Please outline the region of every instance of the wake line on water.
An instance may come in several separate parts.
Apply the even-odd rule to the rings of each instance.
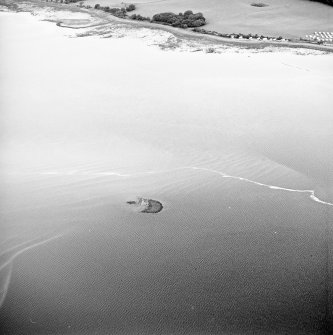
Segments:
[[[318,203],[325,204],[323,205],[333,206],[333,203],[327,202],[318,198],[315,194],[315,190],[303,190],[287,188],[258,182],[247,178],[237,176],[229,175],[225,173],[220,171],[202,167],[198,167],[192,166],[190,167],[181,167],[173,169],[161,171],[151,171],[140,173],[143,174],[147,174],[162,173],[175,171],[180,170],[184,170],[188,169],[195,170],[199,170],[214,173],[219,175],[224,178],[226,178],[244,181],[259,186],[268,188],[273,190],[277,190],[290,192],[301,193],[309,194],[309,198]],[[134,174],[136,175],[131,175],[133,176],[138,175],[140,174]]]
[[[31,249],[44,244],[53,240],[59,238],[63,236],[63,234],[59,234],[55,236],[53,236],[45,240],[40,241],[26,247],[20,250],[15,253],[10,257],[2,264],[0,266],[0,271],[13,262],[16,257],[25,252]],[[8,250],[1,253],[3,254],[6,252],[8,252]]]
[[[97,176],[112,176],[125,177],[129,177],[133,175],[120,173],[114,172],[98,172],[94,173],[82,171],[73,170],[71,171],[62,172],[56,171],[42,172],[39,174],[46,175],[58,175],[62,176],[69,175],[67,176],[76,175],[81,175],[86,176],[84,175],[92,176],[90,175]]]
[[[219,171],[206,168],[194,167],[187,167],[187,169],[200,170],[218,174],[224,178],[228,178],[238,180],[244,181],[249,183],[264,187],[274,190],[278,190],[290,192],[301,193],[307,193],[312,200],[319,203],[330,206],[333,206],[333,203],[327,202],[322,200],[315,196],[315,191],[313,190],[305,190],[293,189],[276,186],[255,181],[242,177],[229,175]]]
[[[7,269],[7,273],[5,273],[2,285],[0,287],[0,309],[6,297],[10,282],[12,271],[12,264],[10,264]]]
[[[316,196],[314,190],[302,189],[294,189],[277,186],[263,183],[246,178],[238,176],[229,175],[223,172],[217,170],[201,167],[190,166],[188,167],[185,166],[172,169],[156,171],[148,171],[131,174],[128,174],[110,171],[92,173],[92,172],[79,171],[57,172],[59,171],[45,172],[40,174],[47,175],[72,175],[77,174],[81,175],[106,176],[112,176],[125,178],[134,177],[142,175],[153,174],[158,174],[171,172],[183,170],[199,170],[217,174],[223,178],[227,178],[232,179],[243,181],[259,186],[268,188],[272,190],[277,190],[289,192],[301,193],[308,194],[310,199],[316,202],[324,205],[333,206],[333,203],[322,200]]]
[[[22,249],[16,252],[7,259],[4,263],[0,264],[0,272],[7,269],[7,272],[3,275],[2,275],[4,279],[2,285],[1,283],[0,292],[0,309],[6,297],[6,296],[10,282],[12,271],[12,265],[14,260],[21,254],[31,249],[35,248],[39,246],[47,243],[63,236],[63,234],[58,234],[58,235],[50,237],[50,238],[37,242]],[[34,241],[37,239],[32,239],[34,240],[31,240],[8,249],[1,253],[1,256],[8,252],[9,252],[32,241]]]
[[[290,192],[301,193],[309,194],[310,199],[318,203],[325,204],[323,205],[333,206],[333,203],[327,202],[323,200],[322,200],[315,196],[315,191],[313,190],[303,190],[286,188],[278,186],[262,183],[255,181],[251,180],[247,178],[237,176],[229,175],[225,173],[220,171],[202,167],[197,167],[193,166],[195,167],[181,167],[173,169],[161,171],[151,171],[140,173],[143,174],[147,174],[162,173],[188,169],[205,171],[217,174],[224,178],[226,178],[244,181],[249,183],[268,188],[274,190],[278,190]],[[134,175],[130,175],[133,176],[138,175],[140,174],[136,174]]]
[[[5,250],[0,252],[0,258],[4,256],[6,254],[15,250],[16,249],[17,249],[34,241],[38,240],[38,238],[35,238],[28,240],[24,242],[20,243],[8,248],[9,249],[5,249]]]

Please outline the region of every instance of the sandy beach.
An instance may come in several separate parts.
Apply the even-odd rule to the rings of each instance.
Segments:
[[[171,30],[153,29],[124,22],[105,22],[103,17],[44,6],[34,8],[32,13],[0,12],[0,55],[1,135],[0,168],[1,225],[0,244],[1,326],[6,334],[328,334],[332,316],[332,227],[333,203],[332,100],[329,93],[333,84],[333,56],[318,50],[280,48],[246,49],[213,41],[182,37]],[[160,201],[164,209],[156,214],[136,213],[126,202],[139,197]],[[57,26],[60,21],[80,29],[74,29]],[[216,53],[205,52],[212,47]]]

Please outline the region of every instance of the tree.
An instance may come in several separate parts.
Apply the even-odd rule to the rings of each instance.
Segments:
[[[132,11],[133,11],[137,8],[136,7],[134,4],[130,4],[127,8],[126,6],[126,11],[129,11],[127,12]]]
[[[187,26],[192,27],[199,27],[205,25],[205,21],[203,19],[199,19],[197,20],[191,21],[189,25]]]
[[[193,11],[189,10],[188,10],[184,12],[184,16],[187,17],[193,14]]]

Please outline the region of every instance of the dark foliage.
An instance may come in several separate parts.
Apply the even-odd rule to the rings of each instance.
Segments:
[[[139,14],[134,14],[130,16],[130,19],[134,20],[143,21],[150,21],[150,19],[151,18],[142,16]]]
[[[186,11],[184,13],[185,18],[186,17],[190,17],[188,16],[193,15],[193,12],[190,10]]]
[[[188,10],[189,11],[184,12],[184,14],[181,13],[177,14],[170,12],[163,13],[157,14],[153,16],[153,21],[156,22],[171,25],[175,27],[187,28],[190,27],[198,27],[202,26],[206,24],[206,20],[203,15],[202,13],[198,13],[194,14],[192,11]]]
[[[327,4],[331,6],[333,6],[333,0],[312,0],[310,1],[315,1]]]
[[[202,28],[195,28],[191,30],[193,31],[202,34],[211,35],[225,38],[244,39],[268,40],[274,40],[281,41],[283,40],[288,41],[288,39],[284,39],[284,38],[280,36],[276,38],[276,37],[267,36],[255,34],[230,33],[232,34],[221,33],[214,31],[206,30]]]
[[[258,7],[267,7],[268,5],[269,4],[261,3],[252,3],[251,6]]]
[[[126,11],[128,12],[133,11],[137,8],[136,7],[134,4],[130,4],[130,5],[126,7]]]
[[[109,6],[103,7],[99,5],[101,4],[96,4],[94,7],[95,9],[102,10],[120,18],[129,18],[133,20],[154,22],[169,25],[176,27],[186,28],[191,27],[193,28],[198,27],[205,25],[206,21],[202,13],[197,13],[195,14],[190,10],[183,13],[176,14],[172,13],[163,13],[154,15],[153,20],[148,17],[141,16],[140,14],[134,14],[128,17],[127,12],[129,11],[136,10],[135,5],[130,5],[125,8],[110,8]],[[71,1],[79,1],[77,0],[68,0]]]
[[[126,10],[123,8],[111,8],[108,6],[104,7],[98,6],[100,5],[95,5],[95,9],[99,9],[112,14],[113,15],[120,18],[125,18],[126,16]],[[99,7],[96,7],[97,6]]]

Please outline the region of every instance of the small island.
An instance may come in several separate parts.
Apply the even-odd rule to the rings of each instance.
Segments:
[[[137,201],[127,201],[127,204],[136,206],[140,213],[160,213],[158,212],[162,211],[163,207],[162,203],[156,200],[149,199],[141,197],[139,197],[138,196]]]

